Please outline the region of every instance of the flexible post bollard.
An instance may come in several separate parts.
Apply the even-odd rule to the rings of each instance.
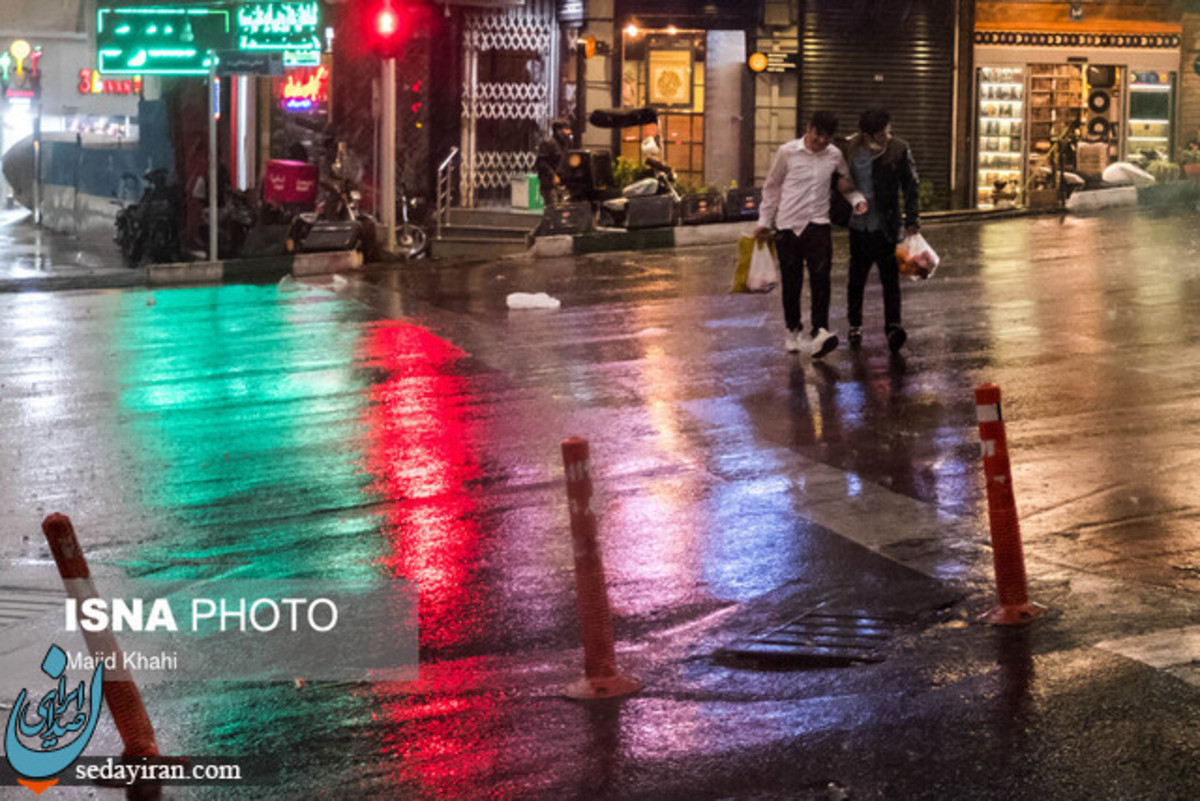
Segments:
[[[598,545],[596,519],[591,503],[592,493],[591,469],[588,440],[575,437],[563,440],[562,447],[566,479],[575,567],[578,612],[584,650],[585,678],[568,686],[566,692],[568,696],[581,699],[611,698],[631,693],[640,688],[638,681],[617,673],[612,624],[604,570]]]
[[[1011,625],[1029,622],[1044,613],[1045,607],[1029,602],[1021,537],[1006,442],[1006,432],[1001,410],[1001,393],[998,386],[987,384],[975,389],[976,410],[986,483],[990,527],[999,604],[983,616],[984,620],[995,625]]]
[[[159,757],[159,752],[154,730],[135,683],[123,666],[123,655],[114,635],[110,629],[94,632],[85,629],[83,633],[88,648],[93,654],[116,655],[117,670],[112,674],[121,678],[111,681],[107,673],[103,685],[104,699],[115,721],[124,746],[124,757]],[[44,519],[42,528],[69,595],[79,603],[86,599],[99,597],[91,578],[89,568],[69,518],[56,512]]]

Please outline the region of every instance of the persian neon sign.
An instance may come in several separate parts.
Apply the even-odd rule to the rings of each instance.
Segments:
[[[329,70],[323,65],[313,70],[299,70],[289,73],[281,91],[282,106],[289,111],[306,111],[327,100],[328,94]]]
[[[309,2],[280,2],[250,3],[238,6],[235,19],[238,49],[245,51],[278,50],[291,51],[321,51],[321,19],[319,3],[313,0]]]
[[[8,49],[0,53],[0,82],[4,89],[4,96],[11,99],[31,99],[37,96],[40,86],[40,71],[37,63],[43,55],[41,46],[33,46],[27,40],[19,39],[12,42]]]
[[[227,49],[231,38],[231,10],[222,8],[121,7],[99,9],[97,13],[97,66],[102,73],[127,74],[160,74],[193,75],[207,74],[209,63],[208,51]]]

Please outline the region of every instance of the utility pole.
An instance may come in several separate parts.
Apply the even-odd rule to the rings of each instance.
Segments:
[[[208,154],[209,158],[207,185],[208,189],[209,231],[208,261],[215,264],[218,260],[218,186],[217,182],[218,168],[218,133],[217,126],[219,111],[219,78],[217,74],[217,54],[210,51],[209,70]]]
[[[396,190],[395,186],[396,166],[396,58],[382,58],[382,104],[381,183],[382,201],[381,210],[382,220],[386,233],[385,250],[389,253],[396,253]]]

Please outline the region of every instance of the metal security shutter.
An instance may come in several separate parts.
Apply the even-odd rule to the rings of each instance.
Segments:
[[[831,110],[839,116],[839,135],[848,135],[857,130],[857,120],[863,109],[882,105],[891,111],[894,134],[911,144],[922,181],[932,181],[938,206],[946,206],[950,193],[953,117],[955,9],[953,0],[807,0],[805,7],[801,40],[798,124],[802,132],[814,110]]]

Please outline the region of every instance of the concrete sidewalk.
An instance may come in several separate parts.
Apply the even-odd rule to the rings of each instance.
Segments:
[[[361,254],[353,251],[312,253],[263,258],[224,260],[213,263],[202,261],[147,265],[131,268],[125,264],[117,246],[106,232],[92,231],[76,235],[57,232],[34,225],[31,214],[23,209],[0,212],[0,251],[11,256],[0,264],[0,292],[84,289],[110,289],[156,286],[210,284],[224,281],[258,283],[277,281],[286,276],[300,277],[361,270],[363,264]]]
[[[576,235],[556,235],[539,237],[534,242],[529,254],[536,258],[557,258],[585,254],[734,243],[742,236],[753,232],[757,224],[754,219],[720,223],[628,230],[621,228],[607,228]],[[1036,214],[1057,213],[1053,211],[1033,211],[1026,209],[1004,209],[983,211],[970,209],[964,210],[929,212],[922,215],[922,225],[934,227],[959,222],[978,222],[1009,219]]]

